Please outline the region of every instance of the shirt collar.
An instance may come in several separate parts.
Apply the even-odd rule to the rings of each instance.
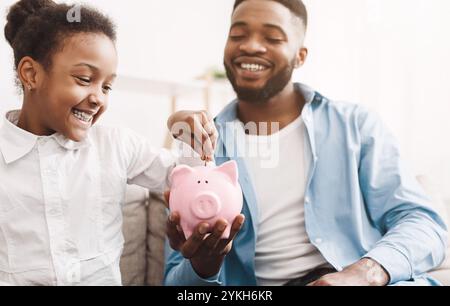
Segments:
[[[62,135],[57,133],[50,136],[37,136],[22,129],[17,126],[20,114],[20,110],[15,110],[7,113],[3,120],[3,124],[0,128],[0,150],[2,153],[6,164],[14,162],[20,159],[29,153],[34,147],[39,139],[52,138],[62,147],[67,150],[76,150],[91,145],[91,140],[89,136],[84,140],[80,142],[75,142],[66,138]]]

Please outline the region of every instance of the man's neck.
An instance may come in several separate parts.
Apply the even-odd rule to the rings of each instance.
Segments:
[[[272,123],[279,123],[279,130],[284,128],[300,116],[305,102],[304,98],[300,92],[296,91],[292,82],[290,82],[282,91],[272,98],[264,103],[251,103],[243,101],[239,101],[238,106],[238,118],[245,124],[252,122],[258,124],[262,122],[267,122],[269,128],[268,135],[272,134],[277,131],[271,131],[270,127]]]

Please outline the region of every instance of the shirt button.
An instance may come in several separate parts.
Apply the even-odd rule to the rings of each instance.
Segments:
[[[309,204],[310,202],[310,198],[309,197],[305,197],[305,204]]]
[[[316,238],[318,239],[315,239],[315,243],[319,245],[320,244],[324,241],[320,238]]]

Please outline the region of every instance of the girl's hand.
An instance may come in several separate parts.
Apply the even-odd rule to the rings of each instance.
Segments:
[[[173,137],[188,144],[198,153],[199,153],[204,161],[209,161],[213,160],[218,134],[216,127],[212,118],[207,111],[179,111],[170,116],[167,122],[168,127]]]

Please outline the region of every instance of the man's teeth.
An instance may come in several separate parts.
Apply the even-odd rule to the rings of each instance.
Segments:
[[[246,70],[254,72],[261,71],[265,70],[266,68],[267,67],[258,64],[254,64],[242,63],[241,66],[241,68]]]
[[[73,111],[74,116],[78,119],[84,122],[90,122],[93,117],[93,116],[75,109]]]

